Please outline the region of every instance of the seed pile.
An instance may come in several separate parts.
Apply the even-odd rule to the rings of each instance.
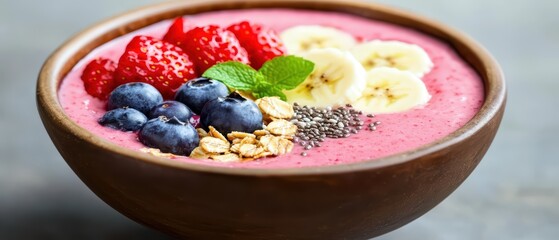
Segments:
[[[293,104],[294,114],[291,122],[297,126],[297,132],[293,140],[307,150],[309,150],[315,147],[320,147],[325,138],[346,138],[357,133],[365,127],[364,122],[361,118],[363,112],[355,109],[350,105],[333,109],[332,107],[321,108],[305,106],[301,106],[296,103]],[[367,129],[372,131],[376,130],[376,126],[381,123],[377,121],[368,125]],[[375,116],[368,113],[367,118],[372,118]],[[300,155],[307,156],[306,151]]]

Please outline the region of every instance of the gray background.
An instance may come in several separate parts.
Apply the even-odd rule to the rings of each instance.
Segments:
[[[499,133],[481,164],[463,185],[439,206],[411,224],[379,238],[384,240],[405,239],[559,239],[559,166],[557,113],[559,84],[559,31],[558,2],[553,0],[479,0],[461,1],[433,0],[427,1],[391,0],[380,1],[419,13],[446,23],[468,33],[488,48],[501,63],[507,77],[509,92],[508,108]],[[0,239],[168,239],[161,234],[137,224],[113,210],[94,195],[72,172],[52,145],[39,119],[35,105],[35,85],[36,77],[42,63],[49,54],[66,39],[84,27],[126,10],[158,1],[140,0],[119,2],[107,0],[85,1],[60,0],[42,1],[20,0],[16,1],[0,0]]]

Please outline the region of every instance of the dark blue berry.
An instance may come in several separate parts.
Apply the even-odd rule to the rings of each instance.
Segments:
[[[258,129],[262,129],[263,121],[262,123],[263,116],[257,105],[252,101],[246,99],[235,92],[226,97],[222,97],[209,101],[202,110],[200,117],[200,122],[205,129],[212,125],[214,127],[224,135],[233,131],[238,131],[251,133]]]
[[[150,120],[141,128],[138,134],[140,142],[149,147],[161,149],[160,150],[165,153],[172,153],[178,155],[183,155],[188,156],[194,148],[198,146],[199,142],[199,137],[197,132],[191,124],[183,122],[174,117],[168,120],[166,117],[161,116]]]
[[[134,82],[121,85],[116,88],[110,93],[108,101],[108,110],[126,107],[135,109],[147,115],[152,108],[163,101],[162,96],[158,90],[152,86],[146,83]]]
[[[183,122],[190,122],[190,118],[191,118],[193,114],[191,110],[184,104],[180,102],[174,101],[165,101],[159,104],[152,108],[148,115],[150,119],[156,118],[160,116],[164,116],[169,119],[175,117],[179,120]]]
[[[147,117],[142,113],[135,109],[129,108],[118,108],[109,111],[105,113],[103,117],[98,120],[99,123],[104,126],[123,131],[135,131],[141,128],[147,121]]]
[[[175,98],[175,100],[181,102],[185,104],[196,114],[200,114],[203,107],[205,103],[211,100],[215,99],[219,97],[224,97],[228,95],[229,91],[227,87],[222,83],[216,80],[201,77],[199,78],[193,79],[182,85],[177,91]]]

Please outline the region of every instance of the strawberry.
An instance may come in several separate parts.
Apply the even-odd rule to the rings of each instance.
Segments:
[[[106,100],[111,91],[116,87],[113,77],[116,67],[116,63],[109,59],[101,58],[97,58],[88,63],[82,73],[81,78],[84,84],[85,89],[87,93],[94,97],[104,100]]]
[[[247,50],[252,68],[258,69],[267,61],[275,57],[286,54],[286,50],[280,38],[274,30],[258,24],[255,24],[244,21],[231,25],[226,29],[233,32],[243,47]]]
[[[120,58],[115,74],[115,80],[119,85],[130,82],[142,82],[150,84],[160,91],[165,99],[173,99],[176,91],[183,83],[198,76],[193,67],[193,63],[189,60],[189,56],[184,53],[180,48],[170,43],[147,36],[135,36],[129,43],[126,48],[125,52]]]
[[[172,24],[163,38],[163,40],[173,44],[176,46],[180,46],[182,41],[183,40],[185,36],[184,25],[184,21],[182,17],[179,17],[174,20]]]
[[[236,61],[248,64],[249,62],[248,55],[245,49],[240,44],[238,40],[232,32],[215,25],[210,25],[202,27],[196,27],[186,32],[185,37],[180,46],[192,59],[199,73],[203,73],[203,72],[217,63],[231,61]]]

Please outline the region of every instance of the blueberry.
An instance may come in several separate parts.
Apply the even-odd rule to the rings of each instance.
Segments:
[[[200,122],[205,129],[212,125],[214,127],[224,135],[233,131],[238,131],[251,133],[256,130],[261,129],[263,124],[262,120],[263,116],[257,105],[252,101],[246,99],[234,92],[229,95],[230,96],[217,98],[206,103],[202,110],[200,117]]]
[[[229,91],[227,87],[222,83],[216,80],[214,80],[207,78],[201,77],[199,78],[193,79],[182,85],[177,91],[175,98],[175,100],[181,102],[185,104],[196,114],[200,114],[203,107],[205,103],[211,100],[215,99],[219,97],[224,97],[228,95]]]
[[[148,115],[150,119],[156,118],[160,116],[164,116],[169,119],[175,116],[179,120],[183,122],[189,122],[193,114],[191,110],[187,106],[180,102],[174,101],[165,101],[159,104],[152,108]]]
[[[183,155],[188,156],[194,148],[198,146],[199,142],[199,137],[197,132],[191,124],[182,122],[175,117],[169,119],[161,115],[160,117],[149,120],[140,130],[138,134],[140,142],[149,147],[157,148],[166,153],[172,153],[178,155]]]
[[[103,117],[98,120],[99,124],[104,126],[123,131],[135,131],[141,128],[147,121],[147,117],[142,113],[137,110],[130,108],[118,108],[109,111],[105,113]]]
[[[147,83],[133,82],[121,85],[116,88],[110,93],[108,101],[108,110],[125,107],[133,108],[147,115],[152,108],[163,101],[162,96],[157,89]]]

